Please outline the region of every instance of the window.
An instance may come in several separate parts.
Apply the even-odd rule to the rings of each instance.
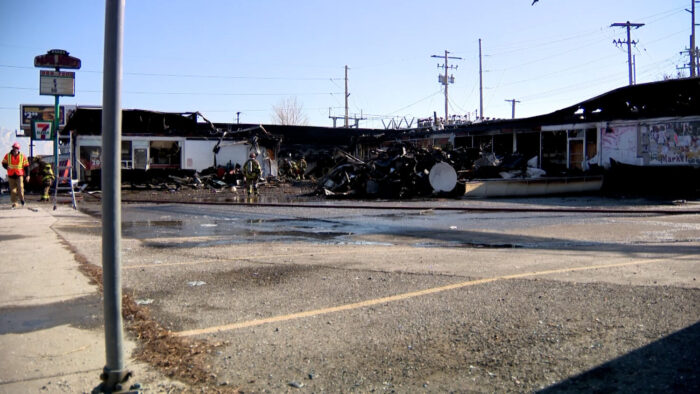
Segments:
[[[150,141],[150,168],[181,168],[181,151],[179,141]]]
[[[122,140],[121,145],[121,167],[127,169],[133,168],[132,153],[132,145],[131,141],[126,141]]]

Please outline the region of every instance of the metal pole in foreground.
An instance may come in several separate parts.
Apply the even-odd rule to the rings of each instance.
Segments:
[[[103,88],[102,133],[102,191],[103,195],[102,206],[102,252],[106,362],[101,378],[103,382],[95,391],[109,393],[122,391],[122,385],[130,376],[124,368],[123,341],[121,307],[120,252],[121,222],[120,208],[121,203],[120,188],[121,183],[120,164],[121,134],[121,81],[122,63],[124,0],[106,0],[105,22]]]

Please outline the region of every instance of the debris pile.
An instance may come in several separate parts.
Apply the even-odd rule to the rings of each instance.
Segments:
[[[537,155],[529,159],[518,153],[500,157],[490,152],[485,153],[476,148],[458,148],[449,150],[421,148],[406,143],[397,143],[386,148],[376,149],[370,154],[371,158],[365,161],[343,151],[337,151],[335,158],[335,166],[324,176],[318,180],[317,194],[332,197],[384,198],[399,199],[428,196],[434,194],[459,196],[464,194],[466,182],[473,179],[516,178],[537,178],[545,175],[545,171],[537,168]]]
[[[537,155],[527,160],[523,155],[516,153],[507,155],[500,159],[493,153],[487,153],[482,155],[478,160],[474,161],[472,175],[469,179],[487,179],[502,178],[506,179],[519,178],[537,178],[547,174],[544,170],[537,168]]]
[[[469,171],[474,162],[476,150],[463,148],[447,151],[436,148],[430,149],[418,148],[408,144],[396,144],[390,147],[374,150],[371,159],[364,161],[346,152],[336,151],[336,166],[325,176],[319,180],[317,193],[330,197],[404,198],[427,196],[436,192],[459,193],[457,179],[460,172]],[[454,183],[449,187],[444,186],[446,178],[454,178]],[[453,171],[445,170],[445,165],[449,166]]]
[[[157,169],[145,170],[135,170],[123,171],[123,184],[128,185],[133,189],[140,189],[163,190],[175,191],[183,188],[196,189],[205,189],[218,190],[233,187],[244,186],[243,176],[239,164],[234,167],[226,166],[210,167],[199,172],[192,170],[177,170],[171,169],[163,170]]]

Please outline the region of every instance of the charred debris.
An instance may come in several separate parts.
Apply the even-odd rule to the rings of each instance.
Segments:
[[[281,184],[303,185],[314,188],[312,194],[329,198],[362,198],[407,199],[434,196],[459,197],[465,194],[465,182],[473,179],[492,178],[533,178],[545,175],[543,170],[535,168],[536,158],[528,160],[518,153],[504,157],[498,157],[492,153],[484,153],[480,149],[463,147],[452,149],[443,149],[439,147],[419,147],[407,142],[393,142],[383,146],[369,149],[366,154],[367,158],[362,159],[340,148],[317,149],[311,146],[296,146],[292,149],[282,149],[277,156],[277,175],[269,175],[260,180],[262,187],[275,187]],[[234,191],[245,184],[240,165],[227,162],[197,172],[193,170],[150,170],[142,173],[143,177],[133,176],[124,181],[134,189],[151,189],[176,191],[182,189],[208,189],[212,191]],[[250,144],[257,144],[258,133],[253,131],[250,136]]]
[[[603,190],[621,193],[656,193],[660,190],[698,193],[700,113],[699,98],[700,78],[689,78],[622,87],[552,113],[519,119],[482,119],[469,123],[422,122],[415,128],[358,129],[302,126],[211,123],[199,113],[164,113],[141,110],[122,110],[122,181],[127,187],[175,190],[185,188],[221,190],[242,185],[240,170],[250,151],[257,151],[266,183],[296,183],[323,196],[338,198],[409,198],[440,194],[462,195],[463,185],[467,195],[479,182],[488,186],[511,184],[518,186],[560,181],[572,185],[580,178],[598,178],[604,181]],[[70,116],[61,136],[71,147],[76,179],[90,187],[99,188],[101,172],[101,108],[79,107]],[[524,178],[523,182],[494,182],[499,178]],[[533,183],[528,180],[538,177],[546,177]]]
[[[338,129],[321,127],[212,123],[198,113],[180,115],[131,110],[123,111],[124,125],[122,147],[122,183],[125,188],[175,191],[183,189],[219,191],[234,190],[244,185],[241,167],[251,151],[255,151],[263,168],[262,186],[272,187],[282,184],[292,184],[328,198],[385,198],[396,199],[419,198],[433,195],[464,196],[466,182],[473,179],[514,178],[536,178],[550,171],[552,176],[563,176],[561,172],[551,168],[539,169],[534,148],[518,153],[504,153],[508,144],[501,142],[511,136],[455,137],[454,130],[408,129],[404,130]],[[99,109],[79,109],[67,126],[77,137],[81,178],[93,189],[99,188],[101,171],[99,164]],[[150,153],[140,169],[136,164],[138,157],[133,153],[149,145],[140,144],[145,140],[149,141]]]
[[[313,194],[330,198],[373,198],[404,199],[426,197],[435,195],[460,197],[465,194],[465,182],[473,179],[514,178],[536,178],[545,175],[545,171],[537,168],[537,156],[530,158],[518,153],[499,156],[488,142],[478,148],[466,147],[453,148],[449,142],[441,146],[425,144],[430,138],[420,138],[415,141],[403,141],[393,134],[372,130],[355,130],[273,125],[239,125],[215,124],[204,120],[210,139],[218,139],[211,151],[214,165],[199,171],[180,168],[150,168],[146,170],[131,169],[122,172],[123,185],[134,190],[186,190],[235,191],[245,185],[241,167],[244,157],[237,161],[222,159],[221,149],[232,144],[245,145],[247,150],[254,151],[267,161],[265,175],[260,181],[261,186],[272,187],[285,183],[304,186],[314,190]]]
[[[536,168],[534,162],[518,154],[500,158],[492,153],[484,153],[480,149],[463,147],[452,149],[443,149],[439,147],[418,147],[410,143],[396,142],[384,147],[372,149],[368,160],[362,160],[346,152],[338,150],[335,155],[336,165],[318,180],[316,193],[330,198],[378,198],[401,199],[432,196],[434,195],[459,197],[465,194],[465,182],[478,178],[532,178],[544,175],[544,171]]]

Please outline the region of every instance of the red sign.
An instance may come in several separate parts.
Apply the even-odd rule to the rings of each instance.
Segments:
[[[75,78],[75,72],[60,72],[45,70],[41,70],[40,72],[40,76],[50,77],[65,78]]]
[[[52,140],[53,122],[51,121],[43,121],[35,120],[33,123],[33,139],[38,140]]]
[[[35,67],[59,68],[76,69],[81,69],[81,60],[77,58],[70,56],[68,52],[63,50],[50,50],[47,54],[36,56],[34,62]]]

